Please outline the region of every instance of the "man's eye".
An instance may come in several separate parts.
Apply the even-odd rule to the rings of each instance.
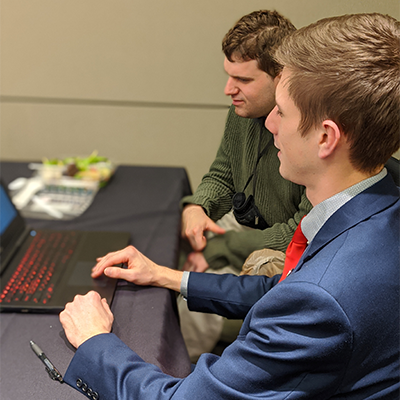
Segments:
[[[282,117],[283,113],[278,109],[277,110],[277,115],[281,117]]]

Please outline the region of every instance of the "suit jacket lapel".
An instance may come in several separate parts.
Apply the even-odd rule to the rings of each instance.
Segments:
[[[296,269],[300,269],[303,263],[314,256],[317,252],[342,233],[375,214],[393,205],[399,198],[399,188],[395,185],[391,175],[387,176],[349,201],[330,217],[314,238],[304,253]]]

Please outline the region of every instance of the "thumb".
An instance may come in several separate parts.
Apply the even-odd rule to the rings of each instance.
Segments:
[[[107,267],[104,271],[104,275],[105,275],[108,277],[116,279],[123,279],[129,281],[129,270],[118,267]]]

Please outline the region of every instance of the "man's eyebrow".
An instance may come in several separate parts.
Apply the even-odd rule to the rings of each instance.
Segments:
[[[232,78],[244,80],[254,80],[254,78],[253,77],[237,75],[232,75],[225,71],[226,74]]]

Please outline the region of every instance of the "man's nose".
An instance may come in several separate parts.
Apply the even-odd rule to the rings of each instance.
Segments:
[[[239,90],[238,89],[235,84],[234,79],[230,78],[228,78],[224,91],[225,95],[230,96],[238,93]]]
[[[279,121],[279,117],[277,112],[278,110],[276,105],[271,112],[269,114],[265,121],[265,127],[273,134],[277,134],[278,130]]]

